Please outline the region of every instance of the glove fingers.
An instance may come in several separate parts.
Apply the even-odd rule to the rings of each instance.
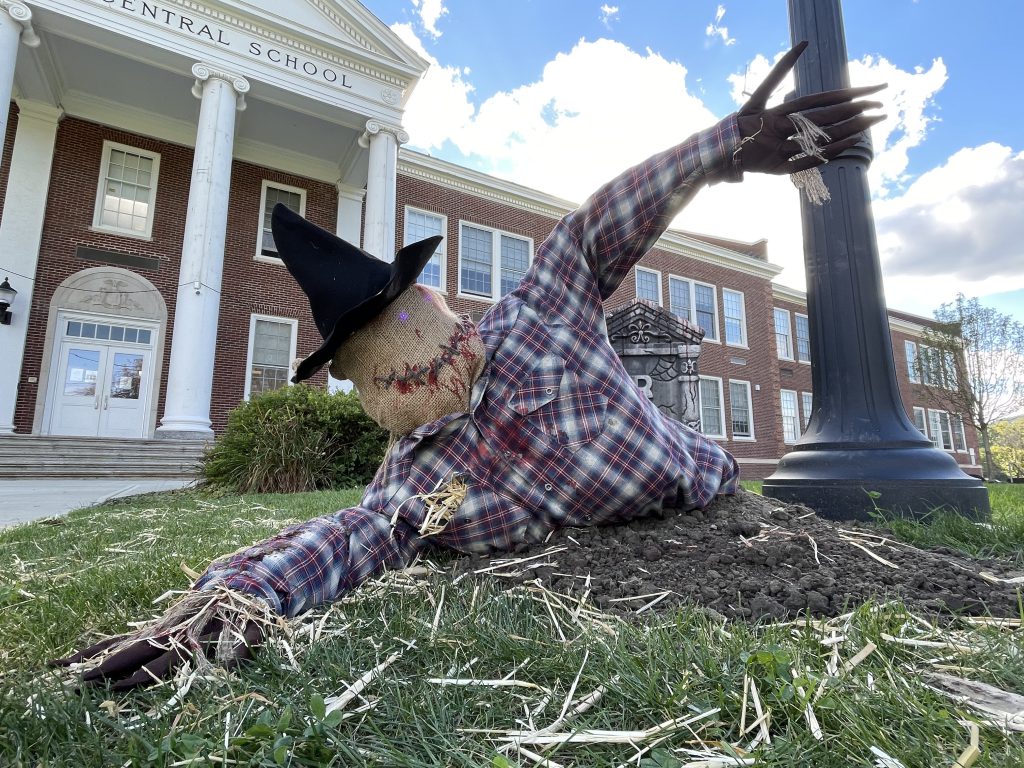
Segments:
[[[772,111],[781,114],[788,114],[838,105],[877,92],[885,88],[888,84],[879,84],[875,85],[840,89],[813,94],[797,98],[772,108]]]
[[[115,654],[84,674],[82,678],[83,682],[91,682],[111,678],[119,678],[159,657],[166,652],[166,648],[160,647],[148,640],[142,640]]]
[[[131,675],[115,682],[110,688],[114,691],[125,691],[136,687],[154,684],[163,679],[170,678],[175,670],[182,665],[185,659],[180,648],[174,648],[163,653],[155,659],[145,664]]]
[[[73,654],[67,657],[47,661],[48,666],[68,666],[72,664],[78,664],[96,656],[109,647],[126,639],[125,635],[108,638]]]
[[[856,117],[830,127],[827,131],[831,140],[830,145],[836,142],[863,132],[886,117],[883,115],[860,115]]]
[[[762,111],[771,95],[781,83],[808,45],[808,41],[802,41],[796,45],[780,59],[778,63],[774,66],[765,79],[755,91],[741,110],[741,114],[747,114]]]
[[[818,166],[834,158],[842,152],[856,145],[860,140],[860,136],[853,136],[838,142],[830,144],[823,148],[823,160],[813,156],[808,156],[784,163],[779,169],[779,173],[790,174]]]
[[[830,126],[840,123],[857,116],[869,109],[878,109],[883,106],[881,102],[871,101],[858,101],[835,105],[803,113],[809,120],[828,131]]]

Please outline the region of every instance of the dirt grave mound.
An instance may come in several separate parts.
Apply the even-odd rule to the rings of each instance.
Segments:
[[[664,514],[620,525],[558,531],[543,544],[522,548],[513,554],[458,559],[451,565],[455,573],[485,573],[510,584],[538,581],[547,589],[580,597],[587,592],[591,601],[604,610],[625,613],[669,611],[682,604],[697,604],[731,618],[779,620],[807,613],[816,616],[837,616],[868,600],[900,599],[915,613],[1019,617],[1018,585],[1004,581],[1021,576],[997,561],[976,559],[950,549],[922,550],[896,540],[882,527],[853,523],[837,523],[823,519],[805,507],[787,505],[741,490],[736,496],[718,498],[708,509]]]

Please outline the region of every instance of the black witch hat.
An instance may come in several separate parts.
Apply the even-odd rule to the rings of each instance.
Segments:
[[[279,255],[308,298],[314,321],[324,341],[320,347],[299,363],[291,382],[296,383],[311,377],[330,360],[343,342],[378,315],[416,280],[443,238],[434,236],[402,248],[390,264],[309,222],[280,202],[273,209],[271,222],[274,241]]]

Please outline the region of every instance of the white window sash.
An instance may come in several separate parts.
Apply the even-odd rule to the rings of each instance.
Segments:
[[[97,230],[140,239],[151,239],[155,212],[156,194],[159,182],[160,154],[112,141],[104,141],[97,187],[92,228]],[[136,189],[148,189],[145,202],[146,208],[146,216],[142,230],[104,222],[104,204],[109,185],[121,186],[120,194],[116,199],[126,202],[124,184]],[[111,177],[111,160],[113,152],[121,152],[151,161],[148,183],[139,178],[139,173],[145,172],[138,168],[121,167],[124,173],[135,171],[135,179],[118,178]],[[120,202],[117,210],[120,214]]]
[[[696,281],[692,281],[692,313],[693,321],[706,332],[703,341],[719,342],[721,337],[719,330],[717,291],[717,287],[713,284]],[[698,287],[710,289],[711,295],[711,316],[710,327],[707,327],[701,322],[697,300]]]
[[[745,313],[745,297],[743,292],[722,288],[723,302],[723,310],[725,318],[725,329],[724,338],[726,344],[732,346],[747,347],[747,337]],[[737,297],[739,314],[736,317],[729,314],[729,303],[726,296],[733,296]],[[729,336],[729,329],[730,321],[738,325],[740,337],[738,341],[730,341]]]
[[[261,192],[259,212],[259,223],[258,227],[255,260],[278,264],[283,264],[279,256],[273,255],[276,251],[276,246],[272,249],[274,253],[265,253],[264,238],[267,231],[267,202],[268,192],[271,188],[299,196],[299,208],[296,212],[301,216],[306,217],[306,190],[301,188],[264,179],[261,185]]]
[[[800,362],[810,363],[811,359],[810,351],[809,328],[809,321],[807,316],[799,313],[794,313],[794,349],[796,360]],[[805,338],[807,350],[805,357],[801,351],[801,333],[800,335],[801,320],[806,331]]]
[[[286,386],[291,385],[290,378],[291,374],[290,367],[291,361],[296,360],[298,322],[296,319],[255,313],[250,315],[250,320],[245,377],[244,399],[250,399],[252,388],[252,372],[255,365],[255,348],[257,321],[263,321],[286,325],[290,327],[290,347],[288,361],[288,370],[286,374]]]
[[[635,266],[635,292],[636,298],[651,301],[656,301],[658,306],[663,306],[662,298],[661,275],[660,271],[638,266]],[[641,274],[648,275],[653,280],[657,290],[657,295],[656,299],[651,299],[650,297],[641,295]]]
[[[477,301],[497,302],[503,295],[501,291],[502,274],[504,270],[502,250],[502,238],[507,238],[525,243],[527,256],[527,272],[532,265],[534,257],[534,243],[532,238],[497,229],[465,220],[459,220],[458,263],[457,267],[458,285],[457,292],[459,296]],[[468,290],[463,284],[463,265],[466,260],[464,249],[465,231],[467,227],[481,232],[490,233],[491,238],[489,270],[490,283],[489,292],[485,294]],[[484,263],[479,260],[475,260],[479,265]]]
[[[916,343],[905,339],[904,344],[907,363],[907,370],[909,381],[916,384],[921,384],[920,371],[918,365],[918,351]]]
[[[788,310],[776,308],[773,311],[773,325],[776,341],[778,358],[785,360],[793,360],[792,339],[792,334],[790,318],[790,314]],[[784,324],[784,330],[780,329]]]
[[[780,390],[780,400],[782,417],[783,439],[785,443],[795,443],[800,436],[798,402],[796,391],[788,390]]]
[[[446,256],[447,236],[447,216],[434,212],[416,208],[411,206],[406,206],[404,220],[403,247],[434,235],[440,235],[444,238],[440,243],[426,266],[417,281],[443,293],[447,291],[447,260]],[[438,284],[422,281],[422,277],[432,264],[436,264],[439,276]],[[422,232],[411,231],[419,224],[412,224],[421,216],[425,221],[437,221],[437,227],[429,226],[422,226]]]
[[[733,439],[748,440],[755,440],[750,385],[749,381],[735,380],[730,380],[730,423]],[[736,431],[737,415],[738,410],[741,416],[745,411],[747,427],[746,431]],[[737,404],[737,392],[741,396]],[[737,408],[738,403],[741,407]]]
[[[722,384],[722,378],[700,376],[699,396],[701,413],[701,430],[707,437],[725,438],[725,432]],[[717,432],[708,431],[708,426],[711,419],[706,418],[705,413],[714,413],[718,428]],[[709,392],[707,385],[712,385],[715,398],[715,403],[706,402],[705,392]]]

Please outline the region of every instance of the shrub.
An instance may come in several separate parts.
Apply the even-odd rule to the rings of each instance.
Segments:
[[[232,488],[240,492],[297,492],[343,486],[364,485],[371,480],[384,455],[388,439],[387,434],[365,414],[355,393],[330,393],[322,388],[301,384],[259,394],[230,412],[226,431],[207,451],[202,472],[209,483]]]

